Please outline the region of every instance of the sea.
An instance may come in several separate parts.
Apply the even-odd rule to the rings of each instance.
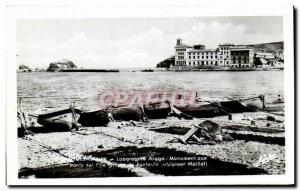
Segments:
[[[109,92],[129,92],[133,93],[146,92],[196,92],[198,97],[222,98],[231,97],[235,97],[244,98],[257,96],[261,94],[265,95],[266,99],[274,99],[279,96],[284,97],[284,71],[237,71],[233,72],[223,71],[181,72],[164,71],[146,72],[121,71],[117,73],[101,73],[81,72],[68,73],[60,72],[43,72],[17,73],[17,96],[22,99],[22,108],[28,112],[37,113],[41,112],[46,108],[65,108],[70,106],[70,104],[74,104],[79,108],[87,110],[97,108],[99,101],[99,96]]]

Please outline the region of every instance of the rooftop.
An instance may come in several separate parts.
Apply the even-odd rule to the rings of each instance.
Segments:
[[[226,43],[222,44],[219,44],[219,46],[234,46],[234,44],[230,43]]]
[[[213,52],[218,50],[215,49],[192,49],[188,51],[186,52]]]

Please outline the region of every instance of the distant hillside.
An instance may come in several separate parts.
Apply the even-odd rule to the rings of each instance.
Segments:
[[[164,60],[157,64],[157,68],[170,68],[171,65],[175,65],[175,56],[172,56]]]
[[[262,49],[266,51],[264,52],[276,52],[276,50],[284,49],[284,42],[273,42],[269,43],[265,43],[255,44],[246,45],[253,48],[254,48],[255,52],[256,50],[260,50]]]

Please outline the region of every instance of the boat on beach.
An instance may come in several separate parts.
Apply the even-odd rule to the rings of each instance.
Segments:
[[[218,101],[204,101],[198,98],[196,98],[197,103],[192,104],[180,105],[175,105],[173,106],[181,112],[196,118],[209,118],[218,116],[227,115],[231,113],[235,113],[252,112],[264,110],[264,104],[263,100],[261,96],[240,100],[236,100]]]
[[[145,115],[150,119],[162,119],[168,117],[171,111],[170,103],[166,101],[167,102],[159,102],[144,104],[143,107]]]
[[[196,102],[192,104],[173,104],[169,101],[159,101],[152,103],[145,103],[141,105],[135,105],[131,106],[127,105],[123,105],[115,107],[111,106],[104,109],[93,111],[84,111],[74,108],[71,104],[71,108],[47,112],[36,116],[38,123],[47,129],[47,131],[68,131],[74,129],[78,129],[79,126],[89,127],[106,126],[111,121],[146,121],[149,119],[163,119],[171,116],[175,116],[181,119],[204,118],[210,118],[218,116],[230,115],[234,113],[253,112],[259,111],[268,112],[282,112],[284,108],[284,101],[280,99],[276,101],[265,103],[264,95],[245,99],[227,100],[219,101],[221,100],[204,100],[200,98],[196,98]],[[26,117],[22,111],[22,108],[18,114],[21,119],[24,129],[28,128]]]
[[[70,130],[76,126],[77,120],[79,117],[81,113],[81,110],[73,108],[67,108],[69,109],[65,109],[53,111],[41,114],[37,116],[37,122],[45,127],[49,128],[53,128],[62,130],[62,131],[66,130]]]
[[[120,107],[115,107],[107,108],[106,110],[110,116],[111,116],[113,120],[120,121],[131,121],[129,120],[138,121],[143,120],[144,116],[144,113],[141,107],[139,106],[118,106]]]
[[[193,104],[179,105],[174,105],[174,107],[183,113],[191,116],[197,118],[209,118],[214,117],[220,115],[221,112],[219,108],[216,106],[210,103],[197,103]]]
[[[86,111],[81,113],[79,118],[78,120],[78,124],[79,122],[82,126],[91,127],[100,126],[104,126],[108,124],[110,120],[106,111],[102,110],[97,110],[95,111]]]

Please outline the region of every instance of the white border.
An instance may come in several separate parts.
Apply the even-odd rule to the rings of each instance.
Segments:
[[[35,6],[27,5],[22,7],[16,6],[12,3],[5,9],[6,18],[5,23],[5,60],[7,71],[7,97],[6,104],[7,120],[6,124],[7,136],[7,184],[10,185],[249,185],[253,184],[260,185],[273,185],[294,184],[294,67],[293,38],[293,6],[285,4],[278,5],[264,4],[257,6],[248,3],[238,4],[228,4],[224,3],[216,4],[205,4],[182,2],[177,1],[173,4],[167,3],[146,3],[132,4],[124,3],[120,3],[116,6],[102,2],[96,6],[89,6],[85,4],[63,4],[63,6],[57,6],[51,3],[47,6]],[[128,178],[117,178],[59,179],[18,179],[18,157],[17,153],[18,149],[17,142],[16,114],[16,64],[16,60],[15,56],[16,52],[16,19],[69,18],[111,17],[194,17],[196,16],[284,16],[284,41],[285,67],[284,74],[285,106],[286,150],[286,175],[280,175],[233,176],[200,176],[178,177],[150,177]]]

